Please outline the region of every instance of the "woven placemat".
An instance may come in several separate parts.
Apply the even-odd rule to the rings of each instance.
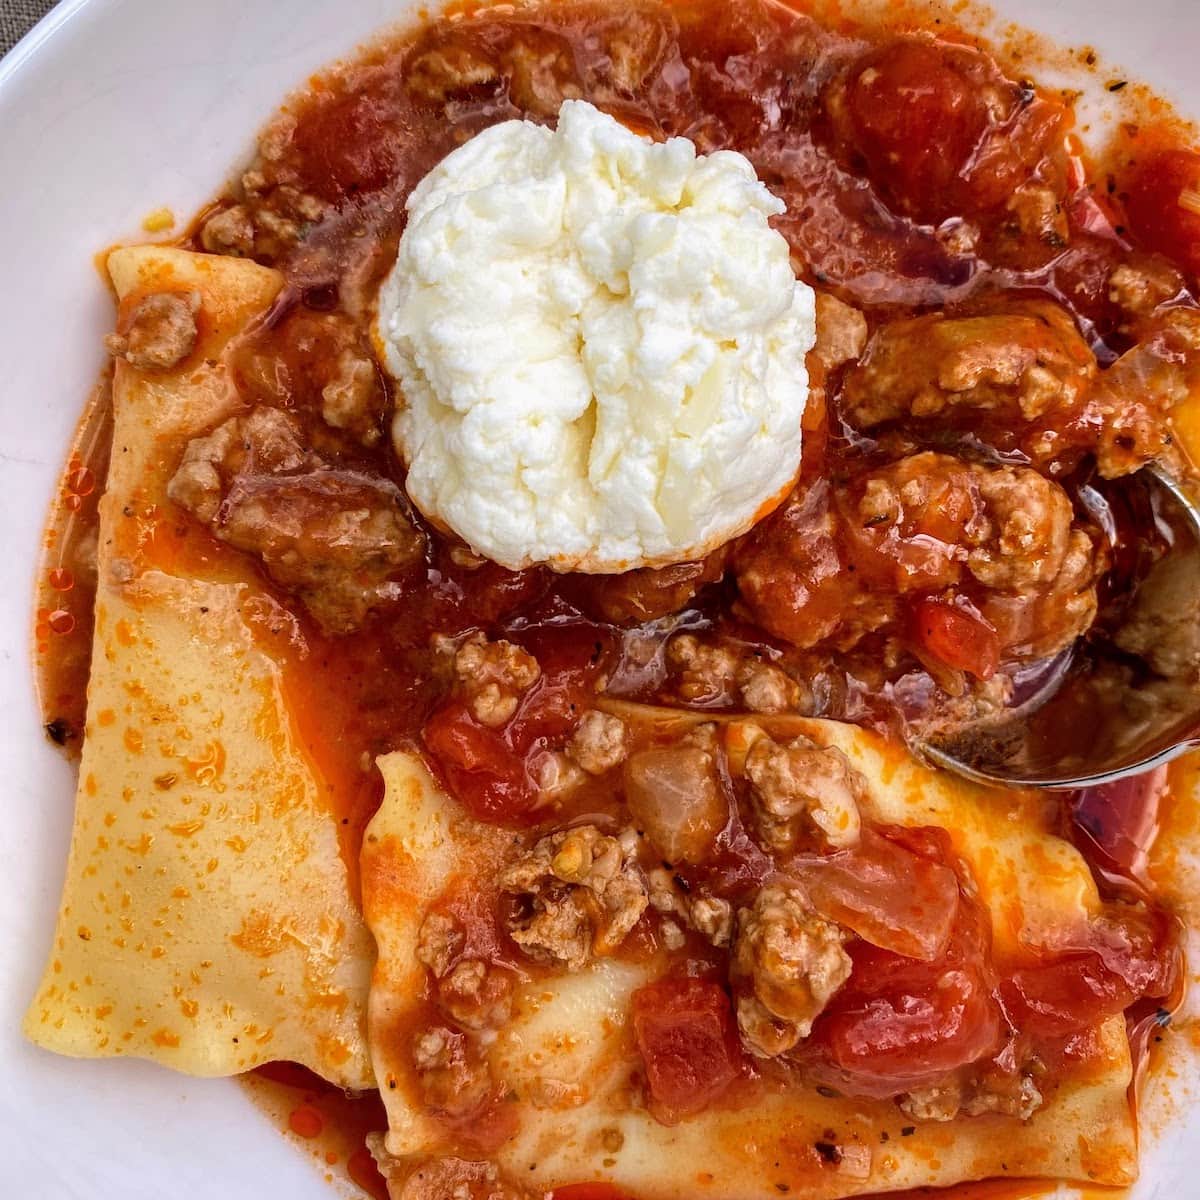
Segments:
[[[0,0],[0,56],[6,54],[34,24],[54,6],[57,0]]]

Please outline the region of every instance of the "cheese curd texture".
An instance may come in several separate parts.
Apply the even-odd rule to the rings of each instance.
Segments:
[[[387,365],[404,393],[392,429],[412,500],[431,521],[458,534],[473,550],[514,570],[542,562],[558,570],[613,572],[698,558],[747,529],[785,493],[798,471],[808,382],[804,357],[815,337],[813,292],[793,276],[787,243],[767,222],[784,209],[741,154],[724,151],[701,157],[687,138],[653,144],[582,101],[563,104],[556,131],[518,120],[490,127],[453,152],[414,189],[396,263],[380,294],[378,332]]]

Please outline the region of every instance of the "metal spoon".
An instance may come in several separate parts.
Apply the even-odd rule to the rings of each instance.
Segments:
[[[983,784],[1076,790],[1145,772],[1200,744],[1200,511],[1174,480],[1154,465],[1130,477],[1125,486],[1134,490],[1168,548],[1140,581],[1111,627],[1080,642],[1029,696],[998,718],[961,729],[946,737],[915,742],[914,749],[931,763]]]

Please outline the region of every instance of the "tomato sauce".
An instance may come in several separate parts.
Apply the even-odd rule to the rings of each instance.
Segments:
[[[231,369],[245,403],[283,406],[316,430],[330,361],[348,338],[369,339],[370,298],[394,260],[409,190],[443,156],[485,126],[515,117],[551,122],[563,97],[584,96],[641,133],[692,137],[700,150],[739,149],[789,208],[777,223],[805,280],[863,312],[870,333],[947,308],[970,317],[993,301],[1055,304],[1103,367],[1133,346],[1136,334],[1109,281],[1122,264],[1178,281],[1169,303],[1190,310],[1200,268],[1200,156],[1165,124],[1125,136],[1104,165],[1087,163],[1067,137],[1074,115],[1061,96],[1009,77],[961,32],[928,39],[840,20],[823,24],[793,7],[694,0],[678,5],[559,4],[541,9],[461,12],[374,48],[317,80],[265,131],[258,160],[239,186],[200,216],[184,244],[212,251],[212,217],[242,209],[255,226],[248,253],[283,272],[286,287],[270,315],[231,349]],[[744,542],[702,563],[608,579],[482,566],[429,526],[425,558],[406,583],[405,602],[341,636],[323,632],[299,603],[258,571],[264,602],[260,635],[280,658],[301,736],[326,779],[350,863],[380,796],[373,759],[396,748],[421,748],[455,797],[480,819],[536,826],[539,758],[561,746],[596,692],[703,708],[736,708],[728,696],[682,698],[672,686],[662,650],[669,632],[696,630],[787,670],[809,690],[807,712],[897,732],[933,707],[933,693],[991,680],[1016,641],[982,589],[956,583],[945,553],[967,521],[955,483],[920,521],[894,536],[867,525],[833,535],[849,574],[802,580],[780,568],[807,534],[811,510],[832,511],[894,456],[907,433],[861,434],[843,416],[845,369],[817,364],[798,493]],[[819,1020],[808,1051],[812,1071],[884,1095],[925,1081],[911,1071],[914,1056],[944,1072],[995,1050],[1016,1027],[1052,1059],[1090,1021],[1129,1009],[1135,1030],[1160,1017],[1177,982],[1172,922],[1153,907],[1103,944],[1082,945],[997,978],[979,913],[938,837],[876,831],[875,859],[824,885],[863,888],[863,880],[916,875],[920,900],[945,918],[916,956],[858,943],[852,983]],[[78,434],[47,534],[35,631],[46,732],[58,745],[77,750],[85,721],[97,513],[111,437],[110,396],[102,385]],[[671,1120],[721,1095],[743,1070],[724,990],[694,978],[662,985],[635,1004],[634,1024],[661,1117]],[[1154,901],[1145,869],[1162,781],[1155,776],[1130,787],[1066,800],[1062,820],[1110,896]],[[525,647],[540,661],[543,676],[502,729],[483,726],[452,691],[431,641],[478,629]],[[286,1122],[297,1137],[314,1140],[330,1127],[354,1132],[335,1154],[367,1192],[383,1195],[361,1152],[362,1134],[385,1124],[377,1100],[347,1101],[289,1068],[271,1076],[292,1102]],[[893,640],[869,633],[847,649],[794,637],[787,615],[835,622],[863,593],[855,569],[873,578]],[[735,805],[710,862],[693,877],[739,896],[761,883],[770,863],[741,826]],[[1089,486],[1095,419],[1075,411],[1045,416],[1038,427],[1066,448],[1041,470],[1077,497]],[[1134,578],[1162,551],[1147,531],[1106,525],[1102,510],[1076,514]],[[369,447],[324,429],[322,449],[339,465],[404,482],[387,438]],[[941,441],[971,440],[988,462],[1028,461],[1025,431],[985,418],[970,434],[953,429]],[[764,607],[746,606],[729,570],[747,553],[768,564]],[[615,798],[591,782],[570,802],[579,813],[613,810]],[[588,1183],[557,1191],[558,1200],[620,1200],[614,1189]],[[202,534],[205,570],[248,560]],[[946,1006],[909,1029],[909,999],[934,995]],[[899,600],[890,593],[899,575],[928,582]],[[169,541],[179,513],[146,518]]]

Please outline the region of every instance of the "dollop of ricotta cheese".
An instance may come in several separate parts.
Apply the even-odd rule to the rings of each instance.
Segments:
[[[377,333],[385,360],[402,393],[392,431],[412,500],[434,524],[458,534],[475,552],[515,570],[542,562],[560,571],[617,572],[698,558],[747,529],[787,492],[801,461],[801,421],[809,390],[804,357],[815,339],[814,293],[793,275],[786,241],[768,222],[784,209],[741,154],[725,151],[700,156],[687,138],[654,144],[583,101],[567,101],[555,130],[515,120],[487,128],[446,157],[412,192],[396,263],[380,292]]]

